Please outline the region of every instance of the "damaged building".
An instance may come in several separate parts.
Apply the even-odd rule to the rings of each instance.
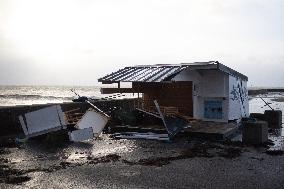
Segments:
[[[110,84],[117,83],[118,88],[101,88],[102,94],[121,93],[135,93],[142,94],[141,103],[142,109],[149,111],[155,111],[154,100],[157,100],[163,112],[174,112],[185,117],[205,121],[225,122],[234,121],[239,121],[241,118],[249,116],[249,110],[247,84],[248,77],[216,61],[205,62],[157,65],[142,65],[130,67],[126,67],[103,77],[97,80],[103,84]],[[122,88],[120,82],[132,82],[132,88]]]

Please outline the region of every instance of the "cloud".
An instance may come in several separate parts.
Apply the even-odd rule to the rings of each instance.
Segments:
[[[46,1],[28,0],[24,1],[17,0],[5,1],[0,2],[0,15],[2,19],[0,23],[0,38],[5,39],[5,43],[0,50],[1,70],[1,83],[69,84],[85,84],[90,85],[96,82],[97,78],[125,66],[143,64],[158,64],[217,60],[249,76],[252,85],[284,85],[281,71],[273,67],[283,68],[284,36],[284,27],[282,23],[284,2],[279,0],[218,0],[214,1],[210,0],[191,1],[181,0],[174,1],[164,0],[149,0],[141,1],[131,0],[113,1],[115,0],[98,1],[78,0]],[[24,72],[29,72],[28,76],[18,75],[14,68],[19,68]],[[266,72],[270,79],[263,79],[262,73]],[[13,80],[6,79],[10,75],[14,75]],[[2,70],[9,70],[9,75]]]

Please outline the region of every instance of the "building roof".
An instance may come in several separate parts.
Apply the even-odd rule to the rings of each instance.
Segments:
[[[192,63],[170,64],[143,65],[128,67],[126,67],[117,71],[107,75],[97,80],[100,82],[105,83],[130,82],[158,82],[167,81],[172,78],[178,74],[182,71],[187,69],[192,70],[219,70],[233,76],[238,77],[242,79],[247,81],[248,77],[222,64],[217,61],[212,61],[208,62],[198,62]]]

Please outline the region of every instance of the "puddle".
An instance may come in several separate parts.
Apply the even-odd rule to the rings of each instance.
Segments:
[[[111,148],[99,149],[95,150],[92,154],[92,156],[96,156],[94,157],[105,155],[117,153],[122,153],[131,152],[133,151],[133,147],[123,146],[118,146],[116,147]]]
[[[277,92],[275,93],[269,93],[261,96],[273,109],[282,111],[282,128],[278,129],[269,129],[269,140],[271,140],[272,141],[274,145],[269,145],[268,154],[274,154],[272,153],[278,154],[282,154],[277,152],[279,151],[283,151],[284,149],[284,130],[283,126],[284,120],[284,113],[283,115],[284,107],[284,101],[283,99],[284,93],[281,93]],[[255,97],[249,101],[250,111],[252,113],[264,113],[265,110],[272,110],[260,99],[261,98]],[[276,152],[271,152],[271,151],[275,151]]]
[[[268,107],[270,106],[276,110],[281,110],[282,112],[282,128],[274,131],[273,135],[276,137],[280,137],[280,136],[284,137],[284,127],[283,129],[284,123],[284,101],[283,99],[284,93],[280,93],[278,92],[276,93],[269,93],[261,96],[269,105],[269,106],[265,105],[265,103],[258,97],[251,97],[251,99],[249,102],[249,107],[250,113],[264,113],[265,110],[272,110]]]

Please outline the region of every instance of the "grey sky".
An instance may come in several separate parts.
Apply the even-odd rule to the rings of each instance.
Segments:
[[[284,86],[284,10],[284,0],[198,0],[194,1],[182,0],[93,0],[0,0],[0,84],[89,85],[96,85],[99,77],[125,66],[143,64],[159,64],[217,60],[222,63],[245,74],[249,77],[249,86]]]

